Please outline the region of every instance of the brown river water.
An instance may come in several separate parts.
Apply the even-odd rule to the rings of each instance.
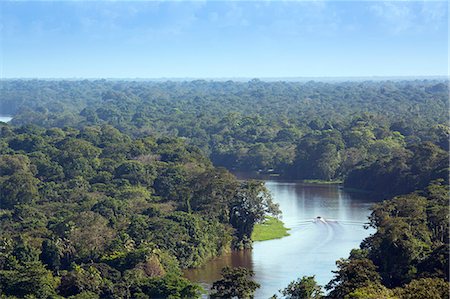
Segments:
[[[279,204],[282,211],[282,220],[289,229],[290,236],[279,239],[258,242],[254,242],[252,250],[228,253],[209,262],[201,268],[185,270],[185,276],[192,281],[199,283],[207,290],[211,287],[211,283],[221,278],[220,271],[224,266],[245,267],[255,272],[254,280],[262,285],[255,293],[255,298],[268,298],[287,286],[289,282],[305,275],[315,275],[318,283],[324,285],[332,279],[333,275],[332,270],[336,270],[335,261],[339,259],[348,257],[350,250],[359,247],[360,242],[375,231],[363,227],[370,213],[369,207],[375,202],[365,194],[346,191],[337,185],[308,184],[270,179],[265,181],[268,188],[271,192],[275,202]],[[318,216],[322,217],[324,221],[315,219]]]

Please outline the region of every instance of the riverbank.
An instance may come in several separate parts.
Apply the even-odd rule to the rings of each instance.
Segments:
[[[255,298],[268,298],[283,288],[296,277],[315,274],[317,283],[325,286],[334,276],[332,270],[336,270],[336,260],[348,257],[349,252],[354,248],[358,248],[362,240],[375,232],[373,228],[366,230],[363,226],[371,212],[370,208],[374,202],[360,193],[348,193],[339,185],[306,184],[296,180],[268,180],[265,184],[271,193],[275,203],[279,204],[282,214],[284,226],[290,228],[288,236],[268,241],[254,242],[251,250],[233,251],[215,258],[199,268],[184,270],[185,276],[194,282],[201,284],[205,289],[209,289],[214,282],[221,278],[221,269],[226,266],[235,267],[244,267],[255,272],[254,280],[262,285],[255,293]],[[314,223],[312,220],[319,215],[327,219],[335,219],[337,223],[332,222],[328,225],[321,223]]]
[[[263,241],[282,238],[282,237],[289,236],[289,229],[285,227],[283,222],[275,217],[271,217],[267,216],[264,222],[255,225],[251,238],[254,241]]]

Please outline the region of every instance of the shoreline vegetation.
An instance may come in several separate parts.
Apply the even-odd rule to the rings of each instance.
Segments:
[[[291,229],[285,227],[282,221],[274,217],[266,216],[266,219],[261,223],[255,225],[253,232],[251,236],[252,241],[264,241],[283,238],[283,237],[291,235],[287,232]]]

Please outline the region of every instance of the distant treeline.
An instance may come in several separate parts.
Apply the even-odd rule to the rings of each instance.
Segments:
[[[14,115],[13,125],[33,124],[44,127],[76,127],[110,125],[131,136],[169,136],[186,138],[188,143],[198,147],[209,156],[215,165],[234,170],[269,170],[300,179],[343,180],[347,187],[364,189],[387,195],[401,194],[423,188],[430,179],[446,178],[449,130],[448,119],[448,82],[434,80],[324,83],[318,82],[263,82],[255,79],[248,82],[214,82],[210,81],[174,82],[90,81],[63,81],[15,80],[1,82],[0,105],[2,111]]]

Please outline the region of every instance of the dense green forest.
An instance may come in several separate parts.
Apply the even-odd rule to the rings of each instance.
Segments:
[[[11,124],[0,124],[0,294],[4,298],[194,298],[200,295],[200,288],[182,277],[180,270],[198,266],[228,250],[249,248],[254,225],[264,220],[267,214],[278,215],[279,211],[264,185],[257,181],[238,181],[228,170],[257,170],[293,178],[343,182],[345,187],[367,190],[384,200],[374,207],[368,224],[377,230],[345,259],[338,261],[335,277],[325,288],[329,298],[422,298],[430,289],[437,298],[448,298],[449,260],[448,170],[449,164],[448,82],[436,80],[360,82],[264,82],[257,80],[246,82],[215,82],[211,81],[173,82],[2,80],[0,96],[0,113],[13,115]],[[241,269],[224,269],[224,278],[215,284],[215,297],[230,295],[228,286],[242,281],[242,298],[249,297],[258,286],[250,280],[252,273]],[[312,277],[303,277],[291,283],[281,294],[287,298],[322,298],[323,293]]]
[[[33,124],[47,128],[96,126],[108,124],[132,137],[155,136],[185,137],[187,143],[198,147],[218,166],[234,169],[272,171],[293,178],[343,181],[347,187],[376,191],[387,197],[425,188],[430,179],[445,178],[449,134],[448,117],[448,82],[435,80],[325,83],[319,82],[263,82],[255,79],[248,82],[210,82],[201,80],[190,82],[169,82],[97,81],[64,81],[12,80],[2,81],[2,91],[0,95],[0,112],[14,115],[13,125]]]
[[[180,269],[197,266],[231,248],[249,247],[252,227],[269,213],[277,215],[278,209],[262,183],[256,181],[238,182],[227,170],[215,168],[197,149],[187,145],[180,139],[163,138],[157,139],[151,137],[132,139],[110,126],[86,127],[81,131],[74,129],[46,129],[33,126],[14,128],[1,126],[0,153],[0,242],[0,290],[5,295],[21,297],[31,293],[41,299],[56,296],[90,296],[77,298],[95,298],[97,294],[104,298],[166,298],[194,298],[199,294],[199,288],[180,277]]]

